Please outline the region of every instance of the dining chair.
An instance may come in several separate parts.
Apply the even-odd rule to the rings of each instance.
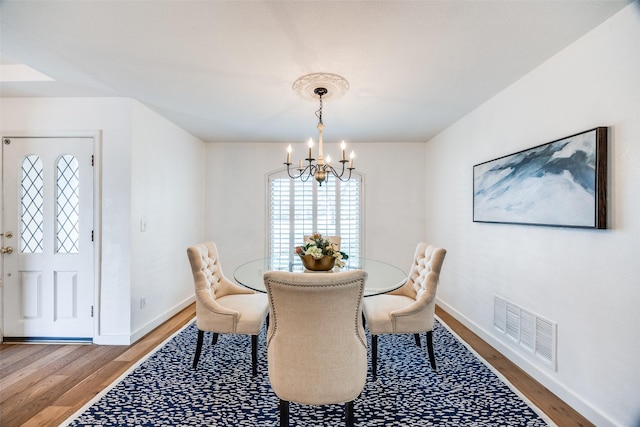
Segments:
[[[264,281],[270,305],[270,320],[267,332],[268,373],[272,389],[279,398],[280,426],[285,427],[289,425],[289,402],[310,405],[345,404],[345,418],[347,426],[354,426],[354,401],[361,393],[365,385],[367,373],[367,342],[362,322],[362,300],[367,273],[363,269],[333,273],[298,273],[271,271],[264,273]]]
[[[219,334],[247,334],[251,336],[252,375],[257,376],[257,348],[258,336],[263,323],[267,317],[269,308],[266,295],[241,286],[231,281],[225,277],[219,259],[217,246],[214,242],[211,241],[188,247],[187,252],[192,270],[195,288],[196,306],[196,323],[198,331],[197,344],[192,367],[196,370],[202,348],[205,330],[213,333],[212,345],[215,345]]]
[[[363,304],[364,316],[371,335],[371,347],[373,379],[377,379],[377,353],[378,335],[385,334],[414,334],[416,345],[420,346],[420,333],[426,332],[426,339],[427,349],[432,369],[436,371],[436,366],[432,334],[434,322],[436,291],[443,262],[446,254],[446,250],[422,242],[417,245],[408,278],[404,285],[395,291],[366,298]]]

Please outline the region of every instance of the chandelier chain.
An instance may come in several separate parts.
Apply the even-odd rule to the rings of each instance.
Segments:
[[[320,94],[319,97],[319,109],[315,112],[316,116],[319,120],[319,124],[323,124],[322,114],[323,104],[322,98],[322,94]]]
[[[327,89],[323,87],[318,87],[314,89],[314,93],[319,96],[319,110],[316,111],[316,117],[318,117],[320,126],[321,125],[323,125],[322,115],[323,105],[323,101],[322,97],[328,93]]]

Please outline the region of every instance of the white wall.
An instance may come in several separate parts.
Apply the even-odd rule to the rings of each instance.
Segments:
[[[0,102],[1,112],[0,129],[37,135],[102,131],[102,180],[101,203],[102,211],[100,236],[101,248],[99,303],[99,330],[94,342],[105,344],[128,344],[159,323],[188,301],[192,286],[186,254],[187,243],[202,239],[203,201],[203,162],[204,144],[151,111],[135,100],[124,98],[2,98]],[[150,220],[147,233],[139,233],[139,219],[143,214]],[[145,312],[139,309],[140,296],[147,296]]]
[[[515,361],[528,372],[599,426],[612,425],[631,426],[640,421],[640,371],[637,359],[640,352],[640,309],[640,263],[638,259],[640,236],[640,10],[637,3],[628,7],[430,141],[426,149],[427,181],[438,185],[427,185],[427,237],[448,249],[438,292],[441,304],[473,330]],[[480,163],[598,126],[609,126],[609,230],[597,230],[472,223],[472,166]],[[492,326],[494,293],[558,324],[558,348],[557,373],[534,359],[500,336]]]
[[[194,288],[192,275],[185,248],[203,239],[204,221],[204,202],[205,146],[203,142],[165,119],[138,102],[133,103],[131,231],[131,259],[135,260],[131,267],[131,304],[133,341],[140,338],[167,319],[168,315],[174,313],[194,301]],[[146,222],[146,230],[142,231],[142,221]]]
[[[282,168],[286,157],[286,144],[258,143],[207,143],[206,192],[207,196],[205,236],[217,242],[225,275],[232,278],[235,268],[245,262],[266,256],[267,246],[267,209],[265,197],[267,188],[267,174]],[[365,176],[364,192],[365,210],[365,256],[385,261],[408,269],[417,243],[425,238],[425,225],[423,219],[425,207],[424,190],[425,174],[423,164],[425,144],[407,143],[376,143],[372,144],[351,144],[348,149],[356,152],[354,167]],[[335,158],[340,154],[337,144],[326,144],[325,153]],[[300,143],[291,156],[295,164],[303,155],[304,143]]]

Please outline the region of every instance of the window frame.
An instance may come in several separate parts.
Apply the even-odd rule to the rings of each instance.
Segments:
[[[273,234],[271,212],[271,183],[273,179],[278,179],[282,178],[293,181],[287,173],[286,167],[269,172],[265,176],[265,225],[266,229],[265,252],[268,258],[272,258],[272,242]],[[365,258],[365,244],[364,240],[365,220],[364,210],[365,204],[365,176],[363,173],[352,171],[351,180],[355,179],[359,181],[359,200],[358,207],[359,221],[357,233],[357,243],[359,247],[359,253],[351,254],[348,248],[341,247],[350,257],[357,258]],[[300,260],[292,256],[294,247],[302,244],[302,236],[298,242],[295,237],[296,232],[289,231],[290,263],[297,264],[301,263]],[[312,185],[314,190],[312,195],[314,212],[317,212],[318,191],[319,186],[316,180],[310,177],[309,181],[313,181]],[[336,183],[336,192],[339,192],[340,186],[346,184],[331,176],[329,179],[332,183]],[[289,224],[292,224],[295,206],[289,206],[290,212],[290,219]],[[336,201],[336,215],[339,215],[339,207],[341,204],[339,198]],[[336,229],[336,236],[341,233],[340,229]],[[304,232],[303,234],[311,234],[316,229],[308,233]],[[329,180],[324,182],[323,189],[326,184]]]

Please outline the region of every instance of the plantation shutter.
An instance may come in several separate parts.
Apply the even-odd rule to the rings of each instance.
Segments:
[[[342,240],[341,245],[341,250],[349,255],[352,260],[357,262],[362,253],[361,246],[361,233],[362,229],[361,210],[361,180],[353,181],[351,180],[340,185],[340,191],[338,199],[339,203],[338,210],[339,214],[340,234]]]
[[[304,182],[289,178],[285,171],[272,174],[269,178],[269,255],[272,261],[272,268],[285,268],[300,261],[293,253],[294,247],[303,243],[303,237],[317,231],[324,236],[341,236],[341,250],[355,259],[360,258],[362,221],[361,212],[361,195],[362,179],[360,175],[354,174],[349,182],[341,182],[335,179],[331,179],[320,187],[314,179]]]
[[[270,221],[270,235],[271,235],[269,252],[272,254],[285,254],[290,245],[289,239],[293,196],[287,179],[272,179],[269,186],[270,198],[270,211],[269,215]],[[280,255],[272,257],[273,269],[279,269],[289,265],[289,260],[287,256],[285,260]]]

